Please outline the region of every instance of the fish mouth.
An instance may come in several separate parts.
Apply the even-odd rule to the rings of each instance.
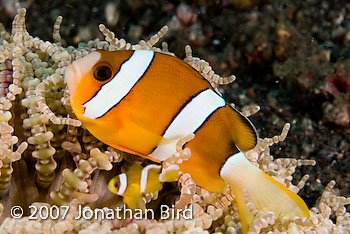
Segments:
[[[82,74],[81,73],[79,66],[75,60],[74,62],[67,66],[65,73],[65,77],[68,87],[70,95],[73,96],[75,89],[76,91],[77,85],[78,85]]]

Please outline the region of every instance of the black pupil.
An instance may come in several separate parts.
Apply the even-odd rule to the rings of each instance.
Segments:
[[[105,66],[102,66],[98,68],[97,69],[94,76],[97,80],[102,81],[109,79],[111,75],[111,69],[109,67]]]

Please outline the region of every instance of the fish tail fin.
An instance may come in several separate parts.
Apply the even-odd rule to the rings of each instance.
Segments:
[[[248,161],[241,152],[230,157],[223,166],[220,172],[221,177],[229,184],[236,198],[241,219],[242,229],[242,233],[247,233],[250,225],[253,223],[254,218],[245,203],[244,198],[243,191],[247,190],[250,200],[258,210],[265,211],[273,211],[276,216],[282,215],[285,217],[289,218],[297,216],[300,217],[309,217],[310,213],[306,204],[299,196],[291,191],[286,187],[256,167]]]

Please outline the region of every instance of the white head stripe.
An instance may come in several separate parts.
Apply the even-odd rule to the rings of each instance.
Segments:
[[[147,183],[149,170],[152,169],[156,169],[161,168],[160,166],[156,165],[149,165],[147,166],[143,169],[141,173],[140,184],[140,189],[142,193],[145,191]]]
[[[107,83],[103,85],[93,98],[84,104],[85,110],[83,115],[89,118],[94,119],[98,118],[102,116],[107,113],[110,109],[121,101],[130,91],[144,74],[150,65],[153,59],[154,55],[154,51],[144,50],[135,50],[131,57],[122,64],[118,73]]]
[[[205,121],[214,111],[220,107],[225,106],[225,101],[217,94],[213,90],[208,89],[201,92],[196,96],[180,111],[175,118],[168,127],[165,132],[163,136],[164,138],[171,139],[170,143],[158,145],[156,148],[149,156],[158,160],[162,161],[176,153],[176,144],[178,140],[186,136],[195,132]]]
[[[120,184],[118,190],[117,195],[121,195],[119,196],[123,195],[127,187],[127,177],[125,173],[123,173],[118,175]]]

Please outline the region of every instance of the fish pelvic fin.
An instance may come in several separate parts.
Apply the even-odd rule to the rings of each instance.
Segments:
[[[125,184],[126,188],[122,189],[124,191],[121,193],[119,193],[120,188],[121,184],[120,186],[119,176],[116,176],[109,181],[108,185],[108,189],[113,193],[122,196],[124,202],[129,208],[134,209],[138,208],[143,209],[145,208],[145,203],[142,198],[142,194],[140,190],[140,186],[139,185],[134,183],[126,185]]]
[[[276,217],[281,216],[288,218],[297,217],[310,217],[310,213],[308,208],[304,201],[296,194],[280,183],[256,167],[240,152],[230,157],[223,166],[220,172],[221,177],[230,185],[232,191],[236,198],[241,219],[242,229],[242,233],[245,234],[248,232],[250,226],[254,220],[254,218],[247,206],[244,200],[244,190],[248,191],[249,200],[254,204],[255,208],[261,211],[271,211],[275,213]]]

